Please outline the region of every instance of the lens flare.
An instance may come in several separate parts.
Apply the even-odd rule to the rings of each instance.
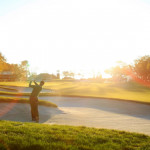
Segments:
[[[11,101],[13,102],[7,103],[7,105],[3,108],[1,108],[0,113],[0,117],[4,116],[6,114],[13,108],[16,103],[16,101]]]
[[[138,83],[145,86],[150,87],[150,82],[148,81],[146,81],[140,78],[130,69],[126,70],[125,69],[125,74],[131,77],[132,79],[133,80]]]
[[[22,93],[18,93],[16,96],[17,96],[17,98],[14,97],[13,99],[11,100],[8,98],[8,101],[7,100],[4,100],[4,102],[1,102],[1,103],[7,103],[7,105],[6,106],[0,109],[0,117],[4,116],[6,114],[10,111],[11,111],[14,106],[16,105],[16,103],[18,103],[19,102],[19,97],[21,97],[22,96]],[[9,102],[9,103],[8,103]]]

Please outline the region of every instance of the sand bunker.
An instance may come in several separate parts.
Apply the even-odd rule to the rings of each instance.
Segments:
[[[40,122],[41,123],[58,124],[75,125],[79,126],[81,125],[91,127],[103,128],[123,130],[135,132],[144,133],[150,135],[150,105],[147,105],[138,103],[122,101],[114,100],[99,99],[85,98],[79,98],[59,97],[40,97],[40,99],[44,99],[48,101],[50,101],[58,105],[58,108],[53,108],[41,106],[39,106]],[[12,107],[10,107],[10,110],[2,116],[0,116],[1,121],[2,120],[7,120],[27,122],[31,122],[30,110],[30,106],[27,104],[16,104]],[[12,104],[5,103],[1,103],[0,106],[0,113],[1,115],[3,111],[4,113],[5,108],[11,105]]]

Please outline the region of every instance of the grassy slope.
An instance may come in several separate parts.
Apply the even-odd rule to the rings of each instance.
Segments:
[[[17,90],[16,89],[3,86],[0,86],[0,88],[8,90],[16,91],[17,93]]]
[[[0,87],[1,85],[4,86],[2,85],[11,86],[20,86],[24,87],[25,86],[26,87],[30,84],[27,82],[0,82]]]
[[[48,94],[47,92],[47,95],[54,95],[71,96],[96,97],[113,98],[120,99],[133,100],[137,101],[146,102],[150,103],[150,98],[149,100],[150,94],[150,88],[134,83],[115,84],[113,83],[103,83],[85,82],[66,82],[59,81],[55,82],[47,82],[44,87],[47,88],[52,89],[56,91],[56,93],[52,94]],[[24,86],[28,86],[28,83],[18,82],[1,82],[0,85],[9,85]],[[3,93],[5,92],[0,92]],[[28,95],[30,94],[25,94]]]
[[[27,98],[20,98],[8,97],[4,97],[0,96],[0,103],[9,103],[7,102],[16,103],[29,103],[29,99]],[[38,104],[44,106],[53,107],[57,107],[57,105],[48,101],[43,100],[39,100]]]
[[[0,149],[23,150],[27,149],[29,150],[33,149],[40,150],[47,149],[47,150],[51,149],[60,150],[93,150],[91,149],[100,150],[150,150],[150,137],[144,135],[132,133],[118,131],[112,130],[98,129],[82,127],[61,126],[55,125],[45,125],[29,123],[24,123],[4,121],[0,121]],[[50,82],[46,83],[45,87],[50,88],[56,90],[58,94],[67,95],[83,96],[98,97],[106,97],[126,99],[143,101],[150,102],[149,98],[150,96],[150,89],[136,84],[123,84],[121,85],[113,84],[93,83],[79,82]],[[14,83],[5,83],[5,85],[28,86],[28,83]]]
[[[62,126],[58,125],[50,125],[30,123],[25,123],[5,121],[0,121],[0,150],[8,148],[11,150],[27,150],[25,149],[32,150],[34,149],[39,150],[51,150],[49,149],[56,150],[140,150],[138,149],[146,150],[150,150],[150,137],[142,134],[131,133],[122,131],[111,130],[103,129],[99,129],[83,127]]]
[[[44,85],[48,88],[51,88],[59,92],[63,95],[69,95],[93,97],[97,97],[112,98],[122,99],[131,100],[141,101],[146,102],[150,102],[150,98],[149,100],[150,94],[150,88],[134,83],[119,84],[107,83],[97,83],[79,82],[51,82]]]

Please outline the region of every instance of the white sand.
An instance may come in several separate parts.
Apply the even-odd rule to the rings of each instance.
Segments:
[[[100,99],[82,98],[57,97],[40,97],[40,99],[44,99],[52,102],[58,105],[58,110],[57,108],[53,108],[41,106],[39,106],[40,122],[40,123],[57,124],[62,124],[79,126],[83,125],[84,126],[102,128],[115,129],[128,131],[135,132],[144,133],[150,135],[150,105],[147,105],[138,103],[121,101],[113,100]],[[0,103],[0,119],[3,120],[7,120],[27,122],[31,122],[30,111],[30,106],[27,104],[15,104],[13,105],[9,103]],[[5,110],[9,110],[8,112]]]

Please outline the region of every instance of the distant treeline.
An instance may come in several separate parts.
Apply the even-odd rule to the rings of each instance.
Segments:
[[[125,63],[121,61],[118,62],[118,65],[107,70],[105,72],[111,75],[112,76],[112,80],[117,81],[123,81],[129,79],[135,80],[137,81],[145,84],[150,82],[150,56],[148,55],[144,55],[146,56],[139,57],[138,59],[134,60],[134,62],[135,63],[128,65]]]
[[[107,80],[107,81],[124,82],[125,82],[129,80],[135,80],[139,82],[141,82],[145,84],[150,82],[150,56],[148,55],[146,55],[139,58],[133,61],[135,62],[132,64],[127,64],[121,61],[118,61],[116,66],[111,68],[107,70],[105,70],[105,73],[110,74],[112,78],[108,79]],[[25,81],[33,79],[38,81],[39,80],[52,81],[50,80],[56,79],[60,79],[60,74],[59,70],[58,70],[56,75],[53,74],[43,73],[37,75],[36,73],[30,73],[29,70],[28,66],[28,61],[26,60],[23,61],[19,64],[11,64],[7,62],[5,57],[0,52],[0,81]],[[71,80],[75,78],[75,76],[79,76],[82,81],[84,79],[84,75],[80,74],[82,73],[77,73],[77,74],[71,71],[63,71],[61,75],[62,75],[62,79],[69,80]],[[98,75],[88,80],[106,81],[106,79],[103,79],[101,74]]]
[[[28,72],[28,61],[26,60],[22,61],[21,64],[11,64],[7,62],[5,57],[1,54],[3,53],[0,53],[0,81],[23,81],[27,80]]]

